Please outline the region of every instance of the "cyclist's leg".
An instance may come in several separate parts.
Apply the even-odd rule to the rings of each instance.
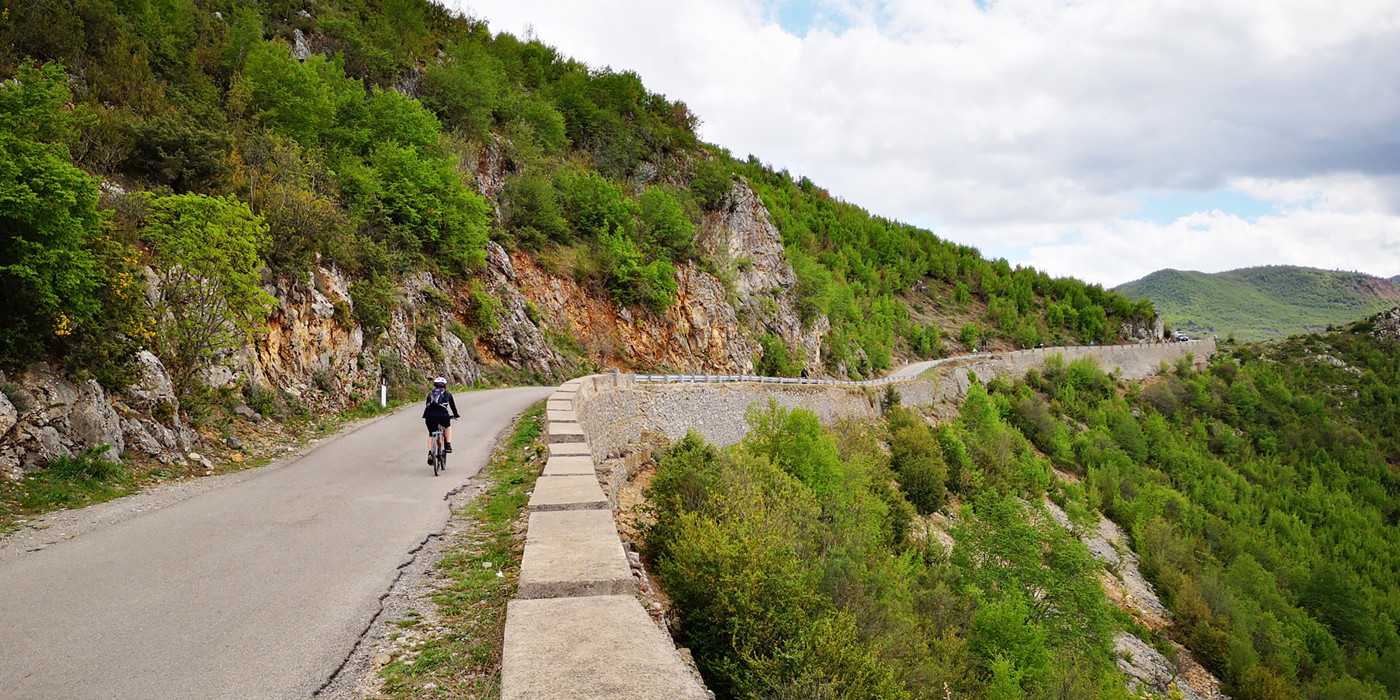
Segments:
[[[433,452],[435,448],[434,441],[434,437],[433,433],[436,426],[434,417],[429,417],[424,419],[428,432],[428,462],[431,464],[433,460]]]
[[[452,441],[451,437],[452,433],[451,423],[451,419],[443,419],[446,424],[444,431],[445,449],[448,452],[452,452],[451,447]]]

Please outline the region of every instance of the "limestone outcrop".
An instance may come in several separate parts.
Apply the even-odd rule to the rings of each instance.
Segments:
[[[762,202],[742,177],[735,182],[723,210],[709,215],[696,236],[697,246],[718,263],[732,271],[737,308],[754,323],[753,331],[773,333],[798,352],[804,365],[814,374],[822,370],[821,350],[823,338],[831,328],[825,315],[814,315],[805,325],[795,308],[794,290],[798,280],[787,258],[781,235],[772,222]]]
[[[137,451],[163,462],[181,460],[192,439],[191,432],[181,427],[178,404],[174,399],[169,376],[155,356],[143,351],[137,358],[142,377],[122,394],[109,395],[96,380],[73,381],[47,363],[36,363],[6,382],[7,391],[0,394],[0,474],[16,479],[62,457],[70,457],[105,446],[102,456],[115,461],[125,450]],[[167,417],[167,424],[154,416]]]
[[[743,328],[720,280],[690,264],[678,269],[677,303],[662,314],[638,307],[621,307],[570,278],[544,269],[534,257],[518,251],[510,256],[515,288],[536,308],[540,327],[567,345],[578,345],[606,366],[646,367],[676,371],[750,372],[758,349],[750,334]]]
[[[1120,326],[1120,334],[1125,338],[1138,343],[1159,342],[1165,338],[1165,326],[1160,314],[1154,313],[1151,323],[1136,320],[1123,322]]]
[[[496,329],[484,335],[483,342],[493,358],[516,369],[529,369],[545,377],[553,377],[563,369],[563,359],[549,345],[540,326],[530,312],[532,303],[517,286],[519,278],[510,255],[498,244],[491,242],[487,248],[487,276],[490,292],[501,304],[501,312],[498,316]]]
[[[1396,307],[1376,315],[1371,332],[1373,336],[1381,340],[1400,341],[1400,307]]]

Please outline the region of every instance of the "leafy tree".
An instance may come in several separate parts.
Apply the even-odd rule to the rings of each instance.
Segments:
[[[788,410],[779,406],[771,399],[765,408],[756,403],[746,410],[745,417],[750,429],[743,445],[752,453],[762,455],[820,495],[828,495],[835,486],[840,462],[836,447],[831,438],[822,434],[822,429],[815,414],[805,409]]]
[[[659,187],[651,187],[644,191],[638,199],[641,228],[648,248],[652,250],[663,250],[676,257],[685,257],[689,252],[694,232],[694,226],[679,200],[667,189]]]
[[[249,135],[240,146],[239,154],[246,165],[238,174],[251,209],[260,215],[269,228],[268,263],[276,269],[308,269],[316,252],[348,264],[351,233],[349,218],[329,191],[327,170],[314,153],[307,153],[295,140],[269,133]]]
[[[466,188],[458,171],[446,159],[427,157],[416,148],[388,142],[375,147],[370,158],[376,182],[381,188],[369,202],[389,226],[399,228],[409,240],[420,239],[427,253],[444,258],[454,272],[461,273],[484,262],[487,227],[492,215],[491,208],[481,196]]]
[[[495,115],[507,100],[508,88],[504,71],[498,59],[488,48],[473,41],[465,41],[450,47],[444,60],[433,65],[423,74],[422,101],[448,124],[479,137],[486,135],[495,123]]]
[[[132,147],[120,166],[124,173],[168,186],[178,192],[201,191],[209,192],[221,189],[222,180],[229,172],[230,139],[222,131],[205,127],[186,114],[174,113],[133,120],[126,125],[126,132]]]
[[[927,514],[939,510],[944,504],[946,493],[947,466],[943,459],[940,447],[928,427],[920,421],[893,430],[890,443],[891,455],[891,466],[899,478],[901,488],[920,514]]]
[[[346,77],[341,66],[330,62],[321,56],[314,56],[304,62],[295,61],[286,45],[279,42],[263,41],[248,49],[242,74],[248,83],[258,119],[307,147],[314,146],[332,132],[337,114],[342,108],[362,104],[364,100],[364,88],[359,82]]]
[[[0,298],[0,362],[17,363],[35,360],[54,339],[72,333],[75,326],[94,316],[101,309],[96,294],[101,282],[101,269],[85,245],[99,230],[96,183],[70,162],[67,147],[74,137],[74,116],[66,106],[70,98],[66,77],[60,65],[52,63],[39,67],[25,63],[16,80],[0,85]]]
[[[600,238],[619,229],[630,232],[634,230],[638,205],[626,196],[621,186],[609,181],[598,174],[575,166],[566,166],[555,173],[555,183],[560,193],[566,218],[577,233],[586,239]]]
[[[260,287],[261,254],[267,247],[267,226],[237,199],[187,194],[146,198],[147,216],[140,235],[150,244],[152,260],[157,270],[158,293],[154,315],[158,322],[156,346],[174,372],[179,389],[188,391],[195,373],[217,355],[241,346],[249,332],[264,320],[273,301]]]
[[[569,225],[564,217],[558,194],[551,180],[535,172],[529,172],[507,184],[503,196],[505,225],[526,248],[537,249],[546,239],[558,242],[568,242],[570,235]]]
[[[963,325],[959,332],[959,340],[965,348],[972,350],[976,350],[981,331],[975,324],[970,323]]]

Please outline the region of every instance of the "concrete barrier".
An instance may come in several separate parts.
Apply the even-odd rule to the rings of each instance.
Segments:
[[[626,559],[612,513],[616,494],[605,492],[597,476],[596,461],[618,453],[648,430],[675,438],[692,429],[721,447],[739,441],[748,430],[744,415],[752,404],[773,400],[785,407],[811,409],[824,424],[846,417],[878,417],[880,392],[892,384],[909,404],[954,403],[965,395],[974,373],[980,378],[1020,376],[1057,354],[1067,361],[1092,357],[1102,368],[1128,379],[1143,379],[1190,353],[1199,366],[1216,350],[1213,339],[1185,343],[1036,349],[1009,353],[973,355],[908,366],[886,378],[859,382],[762,378],[727,375],[635,375],[615,373],[588,376],[565,383],[547,401],[549,458],[529,500],[530,517],[517,597],[508,605],[501,681],[503,700],[548,700],[568,698],[611,698],[645,700],[699,700],[710,696],[668,637],[635,599],[636,583]],[[612,484],[624,483],[631,475],[613,473]]]

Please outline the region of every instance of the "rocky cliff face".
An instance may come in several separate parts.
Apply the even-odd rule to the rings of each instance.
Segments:
[[[821,348],[823,336],[831,329],[825,316],[816,316],[805,326],[795,309],[793,291],[798,280],[786,257],[781,235],[771,221],[765,207],[746,181],[741,178],[735,184],[723,210],[709,215],[696,237],[697,245],[712,259],[732,272],[737,306],[750,321],[750,331],[773,333],[798,352],[804,365],[814,374],[822,370]]]
[[[786,342],[814,374],[821,371],[821,342],[830,325],[819,315],[804,325],[793,307],[796,278],[768,213],[747,183],[739,180],[722,211],[710,213],[697,234],[697,246],[730,278],[730,285],[692,263],[678,268],[677,303],[661,314],[637,307],[623,307],[568,277],[546,271],[531,254],[489,245],[486,265],[470,279],[441,279],[423,271],[398,280],[393,313],[382,334],[370,339],[355,321],[349,278],[334,265],[315,264],[309,276],[271,280],[263,287],[277,302],[264,327],[247,346],[221,357],[199,374],[205,384],[237,403],[244,385],[281,390],[312,410],[332,412],[376,395],[381,374],[428,377],[440,374],[463,385],[481,380],[483,365],[501,365],[550,382],[590,367],[723,373],[751,373],[761,351],[755,338],[769,332]],[[107,457],[136,456],[165,463],[186,462],[205,438],[190,429],[173,390],[171,376],[156,355],[144,350],[139,357],[141,381],[119,393],[108,393],[94,381],[74,381],[42,363],[5,380],[9,389],[0,395],[0,473],[19,476],[57,458],[107,444]],[[489,195],[500,190],[505,162],[501,143],[479,153],[479,184]],[[473,286],[497,300],[494,322],[488,328],[473,328]],[[256,411],[239,405],[235,413],[255,421]]]
[[[530,255],[518,252],[509,258],[516,288],[538,311],[542,327],[557,338],[570,338],[604,366],[680,371],[751,372],[758,345],[745,333],[720,281],[690,264],[678,270],[677,303],[662,315],[636,307],[620,307],[569,278],[545,271]]]
[[[1123,337],[1138,343],[1156,342],[1165,339],[1164,323],[1160,315],[1155,313],[1150,323],[1135,321],[1123,322],[1120,327],[1120,333]]]
[[[75,382],[45,363],[35,364],[7,382],[7,390],[0,394],[0,474],[15,479],[60,457],[71,457],[104,445],[109,446],[102,456],[115,460],[124,452],[135,453],[165,463],[184,461],[195,442],[195,434],[184,425],[169,375],[157,357],[145,350],[137,356],[141,379],[120,393],[109,394],[94,380]]]

